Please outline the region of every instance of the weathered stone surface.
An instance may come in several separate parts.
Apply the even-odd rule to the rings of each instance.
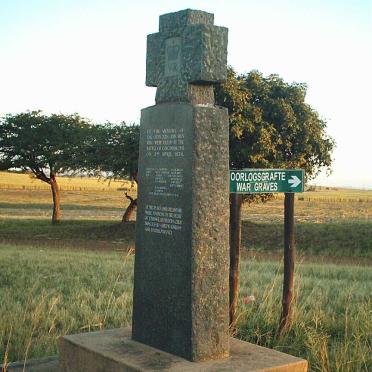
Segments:
[[[210,13],[204,11],[187,9],[176,12],[166,14],[159,16],[159,32],[173,32],[178,29],[189,25],[198,24],[209,24],[213,25],[214,21],[214,14]]]
[[[228,353],[228,231],[228,131],[227,110],[210,106],[168,103],[151,107],[142,111],[139,169],[139,203],[137,215],[136,252],[134,287],[133,339],[192,360],[199,360],[226,357]]]
[[[4,365],[0,365],[0,370],[10,372],[25,372],[23,371],[32,372],[61,372],[58,361],[58,356],[51,356],[53,357],[48,357],[36,359],[28,359],[25,364],[24,361],[20,362],[9,363],[6,367],[6,369]]]
[[[193,355],[192,360],[204,360],[228,356],[229,310],[228,294],[229,288],[228,276],[229,268],[229,184],[227,176],[229,169],[228,132],[228,116],[227,109],[201,106],[193,106],[194,114],[193,123],[194,127],[193,140],[192,192],[191,197],[192,213],[191,225],[192,231],[191,238],[192,262],[191,282],[192,300],[192,347]]]
[[[225,81],[227,76],[227,28],[213,26],[213,14],[189,9],[183,11],[167,14],[160,17],[159,33],[148,35],[147,44],[146,80],[147,86],[157,86],[156,103],[169,102],[193,102],[193,91],[189,88],[189,84],[213,84]]]
[[[300,359],[283,353],[231,338],[230,343],[231,347],[230,358],[197,363],[188,361],[180,357],[163,352],[146,345],[133,341],[130,337],[131,333],[130,329],[116,329],[111,330],[67,336],[60,339],[60,349],[64,351],[60,358],[61,371],[66,372],[114,372],[143,371],[196,372],[227,372],[258,371],[263,372],[267,371],[276,372],[307,372],[307,361]]]

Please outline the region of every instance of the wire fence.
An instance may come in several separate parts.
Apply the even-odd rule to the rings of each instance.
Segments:
[[[312,201],[321,202],[337,203],[344,202],[362,202],[372,203],[372,196],[362,196],[358,195],[352,196],[339,196],[337,197],[333,196],[313,195],[309,196],[301,195],[296,195],[296,199],[299,201],[312,202]],[[132,193],[136,191],[136,188],[131,186],[111,187],[104,186],[100,187],[94,187],[90,186],[86,187],[82,186],[60,185],[60,190],[63,191],[104,192],[120,191],[124,192],[128,192]],[[0,184],[0,190],[18,190],[37,191],[50,190],[50,186],[48,184],[42,185],[31,185],[9,184]],[[284,194],[279,194],[275,197],[278,199],[284,198]]]
[[[113,191],[133,191],[133,188],[129,187],[91,187],[74,186],[64,185],[60,185],[60,190],[63,191],[106,191],[104,192]],[[24,190],[35,191],[50,190],[50,186],[46,184],[47,185],[29,185],[9,184],[0,184],[0,189],[5,190]]]
[[[334,203],[347,202],[365,202],[372,203],[372,197],[357,197],[359,196],[351,197],[337,197],[317,196],[313,196],[309,197],[303,196],[298,196],[297,199],[299,201],[305,201],[309,202],[313,201],[326,202]]]

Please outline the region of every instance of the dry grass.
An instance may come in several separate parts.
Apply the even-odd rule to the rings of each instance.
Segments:
[[[122,210],[128,203],[128,201],[124,195],[124,191],[113,190],[111,191],[65,191],[61,190],[61,202],[62,210],[75,210],[79,209],[83,210],[90,209],[99,209],[103,210],[107,209],[114,210],[118,209]],[[37,190],[33,191],[29,190],[0,190],[0,204],[5,213],[5,209],[22,209],[26,217],[30,213],[34,215],[33,209],[45,209],[49,211],[52,206],[52,195],[50,190]]]
[[[135,186],[128,180],[119,180],[107,181],[103,179],[92,177],[58,177],[57,180],[60,186],[61,190],[80,191],[111,191],[121,189],[130,189]],[[9,172],[0,172],[0,189],[7,189],[40,190],[49,190],[51,186],[37,179],[31,174],[25,174]]]
[[[345,201],[333,200],[329,199],[315,198],[309,201],[306,199],[303,201],[296,198],[295,205],[295,218],[298,223],[306,222],[315,223],[335,222],[368,221],[372,221],[372,203],[367,196],[361,202],[356,195],[355,200]],[[252,205],[244,204],[242,212],[242,219],[253,222],[265,222],[270,223],[283,221],[284,207],[284,199],[281,195],[274,199],[263,204],[254,204]],[[342,193],[340,197],[342,200]]]
[[[312,190],[301,194],[297,194],[298,198],[302,197],[306,200],[312,200],[335,201],[367,201],[372,202],[372,190],[363,189],[341,188],[319,187],[319,186]]]

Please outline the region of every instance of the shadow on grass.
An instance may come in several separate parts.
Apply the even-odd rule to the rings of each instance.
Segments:
[[[35,243],[44,242],[66,242],[70,245],[84,245],[94,247],[105,241],[105,247],[111,244],[115,247],[118,242],[124,242],[128,245],[134,246],[135,222],[122,223],[110,221],[82,220],[64,220],[56,225],[51,225],[50,220],[28,219],[11,219],[7,220],[0,220],[0,240],[5,241]],[[297,248],[299,255],[335,256],[372,258],[372,223],[366,222],[354,222],[338,223],[296,223],[296,236]],[[275,254],[283,254],[283,225],[278,223],[254,223],[243,220],[242,227],[242,250],[248,252],[252,251]]]
[[[336,223],[297,223],[295,236],[297,248],[300,254],[335,256],[368,257],[372,258],[372,222],[350,222],[344,223],[338,222]],[[243,221],[242,226],[242,246],[250,250],[269,252],[283,252],[284,231],[283,224],[275,223],[252,223],[247,221]]]
[[[0,220],[0,240],[3,242],[9,242],[17,244],[25,244],[33,246],[70,247],[93,249],[106,249],[117,248],[118,244],[122,244],[125,250],[125,246],[134,247],[135,222],[120,223],[110,221],[74,220],[65,220],[55,225],[51,224],[50,220],[9,220]]]

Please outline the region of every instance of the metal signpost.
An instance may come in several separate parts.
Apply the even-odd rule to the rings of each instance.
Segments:
[[[231,205],[230,210],[230,243],[231,247],[230,254],[230,320],[234,328],[235,311],[237,306],[238,285],[241,231],[241,216],[242,194],[253,193],[285,193],[284,206],[284,271],[282,312],[280,324],[280,331],[284,330],[290,324],[294,287],[295,240],[294,237],[294,193],[304,192],[304,170],[298,169],[243,169],[241,170],[230,170],[230,201]]]

